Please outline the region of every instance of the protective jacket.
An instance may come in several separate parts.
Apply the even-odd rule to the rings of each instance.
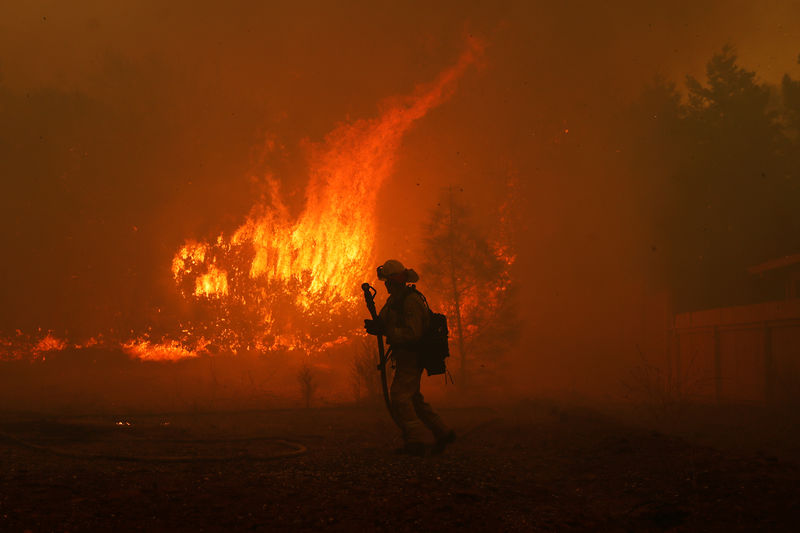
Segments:
[[[412,288],[407,286],[401,292],[390,295],[380,312],[379,316],[384,325],[388,342],[394,350],[400,349],[414,351],[414,344],[420,340],[429,325],[430,313],[421,295]]]

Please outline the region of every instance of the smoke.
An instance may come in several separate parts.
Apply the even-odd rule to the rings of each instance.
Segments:
[[[172,255],[187,239],[204,240],[237,227],[267,188],[266,175],[280,181],[290,211],[302,209],[308,150],[341,123],[376,116],[385,97],[409,93],[417,83],[431,79],[458,56],[467,35],[477,35],[487,43],[483,68],[466,76],[452,98],[414,127],[405,138],[393,177],[380,191],[377,254],[420,264],[421,226],[442,186],[457,185],[482,224],[489,226],[511,177],[518,177],[517,274],[526,329],[515,365],[523,387],[596,391],[613,381],[634,354],[634,338],[657,327],[642,323],[642,308],[658,307],[658,291],[647,269],[647,242],[622,151],[625,123],[618,117],[657,72],[679,81],[686,74],[700,75],[709,56],[727,42],[737,46],[743,64],[775,79],[795,68],[800,21],[796,2],[772,2],[767,6],[741,1],[648,4],[639,2],[396,3],[310,3],[278,5],[259,2],[139,2],[129,5],[84,1],[6,3],[0,10],[0,171],[5,189],[1,201],[0,327],[4,331],[43,329],[87,337],[99,332],[141,329],[185,305],[171,281]]]

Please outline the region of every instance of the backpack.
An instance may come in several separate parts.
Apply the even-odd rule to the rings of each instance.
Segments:
[[[416,347],[420,355],[420,364],[427,372],[428,376],[443,374],[446,372],[446,363],[445,359],[450,356],[448,341],[449,332],[447,324],[447,319],[446,315],[432,311],[424,295],[412,284],[410,287],[412,291],[420,296],[425,304],[429,314],[429,324],[418,343]]]

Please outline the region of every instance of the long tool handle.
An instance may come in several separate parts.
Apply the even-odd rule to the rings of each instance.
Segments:
[[[383,394],[386,406],[393,420],[397,423],[391,401],[389,391],[387,371],[387,359],[384,346],[383,335],[379,334],[377,337],[379,357],[379,363],[377,367],[381,374],[381,382]],[[374,299],[377,292],[369,283],[363,283],[361,287],[363,291],[367,307],[373,320],[378,320],[378,315],[375,304]]]

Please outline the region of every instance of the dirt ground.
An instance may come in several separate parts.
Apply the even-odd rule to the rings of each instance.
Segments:
[[[417,458],[392,454],[399,442],[393,425],[378,407],[122,416],[59,416],[7,413],[0,415],[0,531],[275,531],[418,531],[422,530],[505,531],[562,530],[659,531],[795,530],[800,519],[800,470],[791,454],[779,457],[768,451],[714,446],[644,428],[586,409],[560,407],[553,403],[528,401],[502,407],[445,409],[441,411],[460,437],[443,455]],[[177,457],[184,462],[164,462]]]

